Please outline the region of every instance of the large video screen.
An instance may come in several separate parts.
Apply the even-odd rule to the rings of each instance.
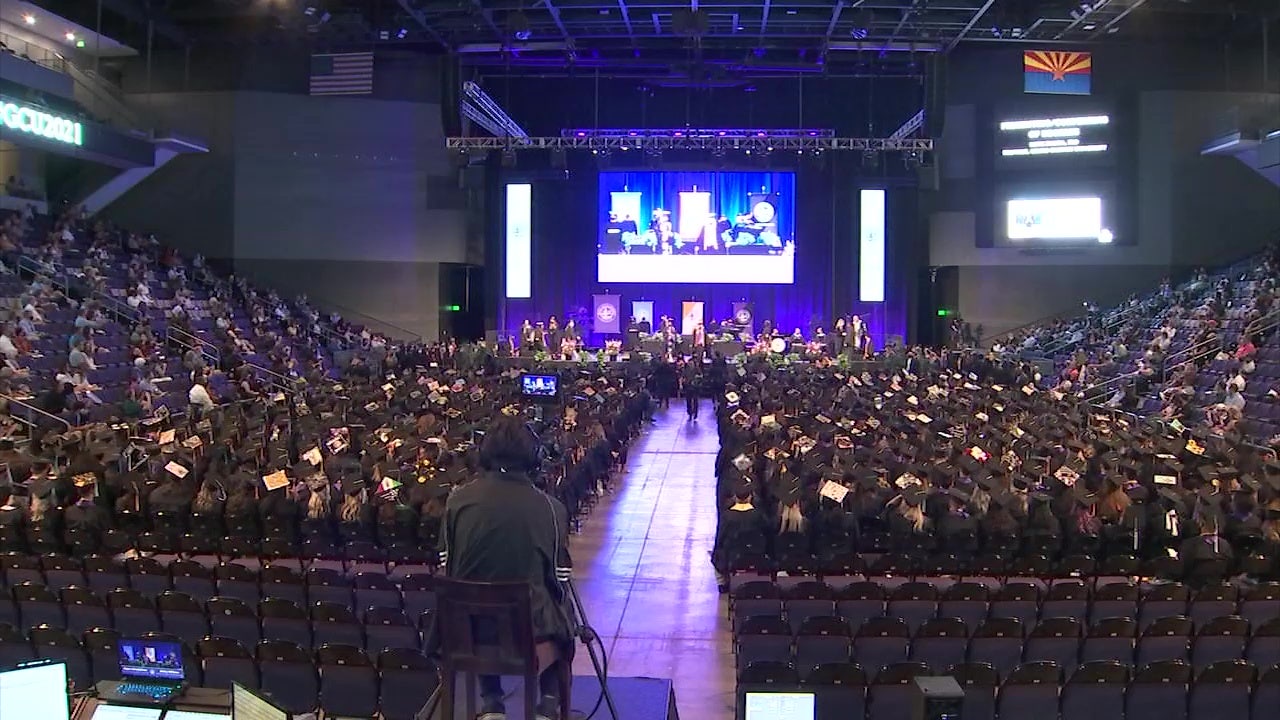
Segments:
[[[1074,197],[1070,198],[1023,198],[1007,200],[1006,235],[1009,240],[1071,240],[1098,239],[1103,236],[1103,203],[1101,197]]]
[[[735,283],[790,284],[794,282],[795,232],[795,174],[790,172],[663,172],[644,171],[638,172],[602,172],[599,177],[599,234],[597,240],[597,281],[610,283]]]

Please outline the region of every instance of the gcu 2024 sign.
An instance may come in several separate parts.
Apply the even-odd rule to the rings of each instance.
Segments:
[[[83,128],[82,123],[0,98],[0,125],[11,130],[59,142],[77,146],[83,145]]]

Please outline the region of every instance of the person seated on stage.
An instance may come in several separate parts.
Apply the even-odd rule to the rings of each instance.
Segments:
[[[537,712],[537,720],[562,720],[559,716],[558,662],[572,663],[574,641],[565,606],[566,596],[560,581],[571,566],[567,548],[569,521],[566,505],[535,487],[540,464],[537,438],[519,417],[504,416],[491,423],[480,447],[480,464],[484,472],[478,479],[457,488],[447,499],[440,554],[448,577],[477,582],[527,582],[530,592],[533,627],[540,658],[545,651],[552,658],[539,677],[541,697]],[[482,707],[478,720],[505,720],[501,676],[480,676]],[[476,641],[491,644],[497,641],[491,628],[475,627]]]

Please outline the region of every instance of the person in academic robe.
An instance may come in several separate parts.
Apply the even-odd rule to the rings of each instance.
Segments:
[[[551,351],[559,348],[562,337],[562,330],[555,315],[551,315],[548,319],[545,334],[545,340],[547,349]]]
[[[692,335],[693,353],[692,351],[693,359],[700,364],[705,356],[707,342],[706,331],[702,323],[698,322],[695,326]]]
[[[11,485],[0,485],[0,552],[24,552],[26,548],[24,533],[25,515],[22,505],[11,494]]]
[[[853,349],[856,356],[863,356],[865,353],[865,346],[868,334],[867,326],[858,315],[853,315],[850,320],[848,326],[848,343]]]
[[[728,592],[728,575],[735,557],[745,554],[762,552],[765,548],[770,526],[769,519],[755,507],[753,486],[748,482],[742,480],[734,488],[729,506],[721,511],[712,550],[712,564],[716,574],[718,588],[721,593]]]
[[[684,364],[681,373],[681,389],[686,402],[687,418],[693,422],[698,419],[702,381],[702,363],[696,354],[694,358]]]
[[[521,356],[531,356],[535,348],[535,329],[530,321],[527,318],[522,324],[520,330],[518,351]]]
[[[832,357],[838,357],[843,350],[847,341],[847,335],[848,331],[847,322],[844,317],[838,317],[826,339],[829,347],[829,352]]]
[[[77,476],[76,485],[77,500],[65,510],[64,516],[67,528],[71,530],[79,530],[95,537],[100,533],[112,527],[112,518],[110,513],[97,503],[95,484],[88,476]]]
[[[1185,582],[1194,587],[1198,587],[1221,582],[1228,571],[1234,558],[1233,546],[1221,535],[1222,520],[1216,508],[1210,508],[1203,505],[1196,512],[1195,521],[1199,531],[1197,535],[1183,541],[1178,552],[1178,557],[1183,563]]]

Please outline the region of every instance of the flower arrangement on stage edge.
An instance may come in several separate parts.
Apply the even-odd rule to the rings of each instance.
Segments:
[[[622,342],[619,340],[614,339],[605,341],[605,354],[615,361],[621,350]]]

